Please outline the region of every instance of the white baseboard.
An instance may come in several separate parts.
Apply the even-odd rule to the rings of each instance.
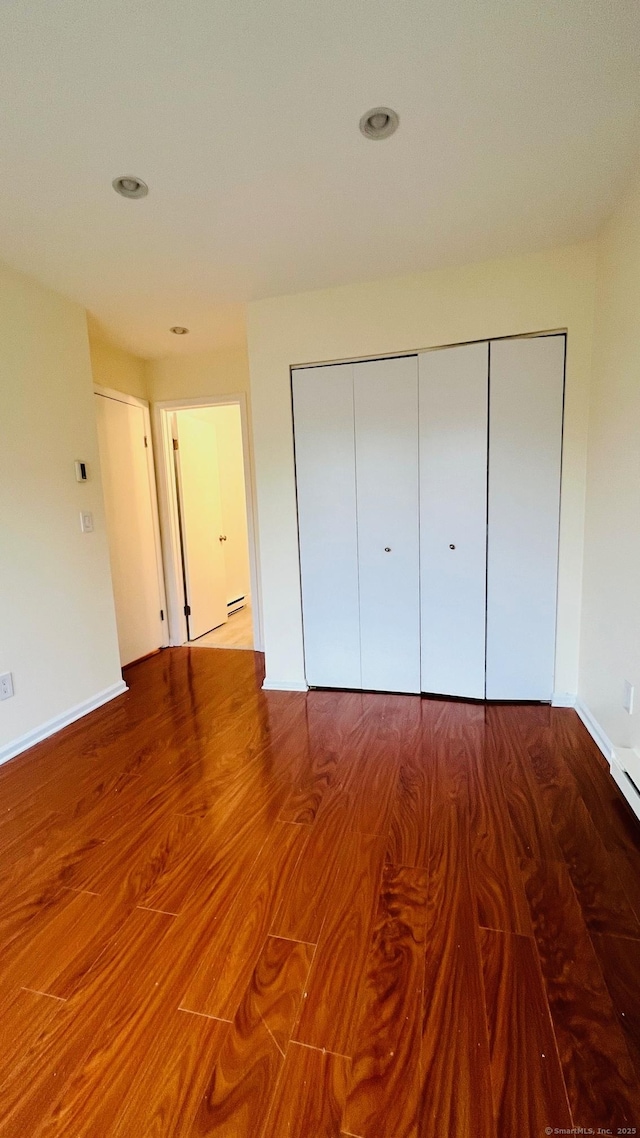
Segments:
[[[592,714],[584,702],[578,697],[575,702],[575,709],[580,718],[606,759],[611,764],[614,752],[614,747],[604,730]]]
[[[575,693],[558,691],[553,693],[551,704],[554,707],[560,707],[575,708],[577,697]]]
[[[640,751],[627,748],[619,748],[614,753],[610,768],[612,776],[637,817],[640,819]]]
[[[126,683],[122,680],[86,700],[76,705],[59,715],[45,722],[38,727],[11,741],[0,748],[0,765],[43,740],[128,690]]]
[[[263,690],[284,691],[305,692],[309,691],[308,686],[305,682],[297,681],[277,681],[265,679],[262,686]]]
[[[638,791],[638,780],[640,780],[640,759],[636,750],[615,748],[605,731],[582,700],[578,698],[575,705],[575,710],[609,764],[611,775],[622,793],[636,815],[640,820],[640,795]]]

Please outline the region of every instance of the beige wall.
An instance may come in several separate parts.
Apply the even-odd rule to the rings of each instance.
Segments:
[[[2,398],[0,420],[0,672],[13,672],[16,696],[0,704],[0,748],[121,681],[99,466],[90,359],[84,310],[21,275],[0,267],[0,377]],[[94,512],[95,533],[81,534],[79,516],[81,508]],[[87,460],[91,480],[85,484],[75,482],[75,459]]]
[[[247,393],[249,389],[249,369],[246,346],[242,345],[237,347],[182,356],[172,356],[147,362],[146,368],[149,397],[153,402],[197,398],[216,395]]]
[[[93,382],[98,385],[126,393],[141,399],[148,399],[146,362],[111,343],[100,334],[93,322],[89,320],[89,341]]]
[[[587,431],[595,273],[595,245],[588,243],[530,256],[254,302],[248,309],[248,334],[263,596],[263,620],[268,682],[293,686],[304,682],[302,634],[289,369],[291,365],[389,354],[479,339],[566,328],[568,339],[564,459],[563,468],[556,691],[577,692]]]
[[[605,228],[599,239],[592,400],[589,429],[589,450],[580,696],[615,746],[640,746],[640,184],[636,185]],[[624,680],[635,684],[635,714],[630,717],[623,708]]]

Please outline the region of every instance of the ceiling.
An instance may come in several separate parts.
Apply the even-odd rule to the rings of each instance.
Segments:
[[[187,0],[4,0],[0,6],[0,258],[84,304],[118,343],[146,357],[226,346],[242,337],[245,302],[260,297],[501,256],[583,239],[592,235],[614,206],[640,145],[640,4],[633,0]],[[400,130],[387,141],[367,141],[357,131],[361,113],[383,103],[400,113]],[[150,196],[136,202],[118,197],[110,187],[114,176],[136,174],[149,183]],[[175,323],[190,327],[191,336],[178,338],[167,331]]]

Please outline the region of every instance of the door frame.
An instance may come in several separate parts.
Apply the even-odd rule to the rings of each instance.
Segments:
[[[262,632],[255,507],[255,496],[247,401],[245,393],[227,394],[188,399],[159,401],[153,404],[153,430],[156,443],[156,467],[161,535],[164,560],[169,642],[170,646],[181,646],[187,643],[187,623],[184,611],[184,595],[177,495],[174,474],[174,459],[171,417],[175,412],[220,406],[237,405],[240,411],[244,470],[254,646],[255,651],[262,651]]]
[[[162,620],[162,641],[160,647],[164,648],[170,645],[169,613],[168,608],[160,525],[158,497],[155,470],[153,436],[149,402],[120,391],[93,383],[93,391],[95,395],[140,408],[143,413],[145,436],[147,441],[146,452],[147,474],[151,506],[155,558],[161,609],[164,616]]]

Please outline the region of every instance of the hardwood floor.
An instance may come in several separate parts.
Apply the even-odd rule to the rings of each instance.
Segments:
[[[252,608],[249,603],[230,616],[226,623],[194,640],[190,646],[195,647],[241,649],[247,649],[252,650],[254,645]]]
[[[540,1138],[546,1127],[640,1128],[640,832],[574,711],[537,706],[492,706],[349,692],[262,692],[262,658],[247,651],[167,650],[127,671],[130,692],[0,769],[0,1137],[139,1138],[217,1135],[234,1138]]]

